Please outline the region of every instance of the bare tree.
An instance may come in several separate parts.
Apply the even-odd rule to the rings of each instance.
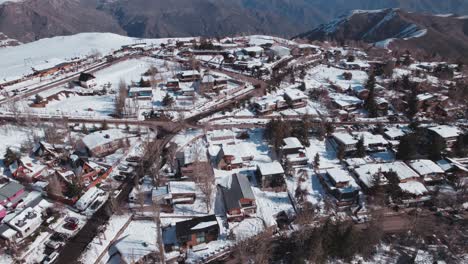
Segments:
[[[48,181],[49,183],[47,187],[47,190],[50,195],[57,197],[62,197],[63,195],[63,188],[57,176],[51,176]]]
[[[115,100],[115,115],[118,117],[123,117],[126,109],[125,104],[127,96],[127,86],[124,80],[122,78],[119,82],[118,89]]]
[[[202,158],[202,157],[207,155],[203,152],[203,148],[197,146],[194,154],[193,171],[194,179],[204,196],[204,200],[206,208],[208,214],[211,210],[213,197],[213,193],[215,189],[214,184],[214,173],[212,168],[209,163]]]

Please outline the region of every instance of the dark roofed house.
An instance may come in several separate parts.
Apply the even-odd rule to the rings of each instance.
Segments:
[[[18,204],[21,200],[21,199],[25,197],[25,190],[24,186],[16,182],[11,181],[0,187],[0,205],[8,205],[9,207],[13,207]]]
[[[84,88],[91,88],[97,85],[95,80],[97,78],[93,75],[89,73],[82,72],[79,77],[79,82],[81,87],[82,86]]]
[[[255,197],[249,181],[245,175],[239,174],[235,174],[231,176],[231,183],[229,187],[219,186],[222,193],[227,216],[229,220],[242,220],[245,216],[249,216],[256,213],[256,208]]]
[[[210,215],[202,217],[197,217],[190,220],[182,221],[176,223],[176,229],[175,231],[178,244],[182,247],[191,247],[195,246],[199,244],[207,243],[212,241],[217,240],[219,233],[219,225],[215,215]]]

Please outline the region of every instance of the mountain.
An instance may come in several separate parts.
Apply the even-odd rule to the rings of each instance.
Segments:
[[[138,37],[214,36],[222,36],[243,33],[259,33],[291,37],[306,31],[339,15],[354,9],[373,9],[397,7],[419,12],[468,14],[468,1],[464,0],[304,0],[0,0],[0,31],[12,38],[25,42],[46,37],[75,34],[82,32],[110,32]]]
[[[328,23],[320,25],[311,31],[298,35],[297,38],[306,38],[312,40],[322,40],[331,39],[339,41],[351,40],[368,42],[383,47],[423,51],[426,55],[438,55],[444,58],[455,59],[463,59],[468,57],[468,16],[442,15],[434,15],[408,12],[400,9],[384,9],[382,10],[355,10]]]
[[[28,42],[43,38],[61,35],[66,35],[75,34],[81,32],[111,32],[125,34],[125,32],[115,20],[112,16],[96,9],[94,0],[23,0],[25,1],[7,2],[0,6],[0,31],[12,38],[17,39],[23,42]]]

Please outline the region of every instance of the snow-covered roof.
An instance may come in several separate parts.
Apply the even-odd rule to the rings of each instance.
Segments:
[[[34,231],[39,226],[42,221],[42,217],[41,213],[35,210],[31,207],[28,207],[19,213],[7,223],[16,230],[21,232],[22,233],[26,233]]]
[[[336,104],[337,104],[341,107],[345,107],[357,105],[362,103],[362,100],[354,96],[352,96],[344,94],[332,93],[330,96]]]
[[[292,100],[294,101],[299,100],[307,99],[308,97],[301,91],[297,89],[289,88],[290,89],[286,89],[284,94]]]
[[[152,88],[150,87],[132,87],[129,89],[129,93],[145,92],[152,92]]]
[[[387,127],[384,133],[388,138],[393,139],[401,137],[405,135],[406,133],[404,129],[397,127],[389,127],[388,129]]]
[[[181,71],[179,74],[183,76],[189,76],[200,75],[200,73],[196,70],[189,70],[185,71]]]
[[[375,135],[369,132],[366,131],[362,132],[356,132],[352,134],[356,137],[354,138],[360,139],[362,136],[364,139],[364,145],[366,146],[371,145],[375,145],[380,144],[384,145],[388,144],[388,141],[384,139],[382,135]]]
[[[261,175],[266,175],[283,174],[284,172],[282,165],[277,161],[272,161],[274,162],[266,163],[259,163],[257,166],[257,167],[260,171]]]
[[[373,176],[380,171],[381,172],[387,172],[391,171],[395,172],[400,180],[416,178],[420,176],[403,162],[397,161],[392,163],[372,164],[368,164],[360,166],[360,167],[355,169],[355,173],[359,178],[366,186],[370,187],[372,186]]]
[[[439,125],[428,129],[434,132],[443,138],[451,138],[459,136],[459,135],[463,133],[461,131],[458,127],[445,125]]]
[[[327,169],[327,174],[332,178],[335,183],[345,183],[349,182],[353,180],[348,171],[338,168]]]
[[[196,184],[195,182],[183,181],[173,181],[169,182],[169,189],[170,193],[181,194],[189,194],[196,193]]]
[[[420,94],[416,96],[417,101],[423,101],[428,100],[434,97],[434,95],[429,93],[423,93],[425,94]]]
[[[214,76],[210,74],[205,74],[203,77],[202,81],[200,82],[205,83],[213,83],[215,80]]]
[[[216,221],[210,221],[206,222],[203,222],[199,223],[190,229],[193,230],[197,230],[204,229],[208,227],[215,226],[213,225],[218,225],[218,222]]]
[[[399,183],[399,187],[405,192],[416,195],[422,195],[428,192],[427,188],[420,182],[416,181],[407,181],[409,182]]]
[[[247,52],[249,52],[260,53],[264,51],[264,49],[262,47],[258,46],[255,46],[251,47],[247,47],[243,49]]]
[[[419,160],[414,160],[409,162],[409,166],[417,172],[418,174],[422,176],[435,173],[444,173],[444,171],[437,164],[430,160],[425,159],[421,159]]]
[[[232,130],[228,129],[225,129],[221,130],[215,130],[208,133],[210,140],[215,141],[220,139],[229,138],[235,138],[235,134],[236,135]]]
[[[283,139],[283,144],[284,144],[282,148],[285,149],[292,149],[303,148],[303,146],[299,140],[295,137],[288,137]]]
[[[348,133],[344,132],[336,132],[332,134],[332,135],[335,139],[341,142],[342,144],[347,145],[353,145],[357,143],[358,141],[355,137]]]
[[[96,132],[89,134],[84,137],[83,137],[82,141],[86,146],[89,149],[93,149],[98,146],[107,144],[108,143],[127,137],[128,136],[119,129],[107,129],[109,130],[105,130]]]

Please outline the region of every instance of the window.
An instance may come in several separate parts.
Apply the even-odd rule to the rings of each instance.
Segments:
[[[205,241],[205,234],[203,233],[197,233],[196,237],[197,243],[204,243]]]

